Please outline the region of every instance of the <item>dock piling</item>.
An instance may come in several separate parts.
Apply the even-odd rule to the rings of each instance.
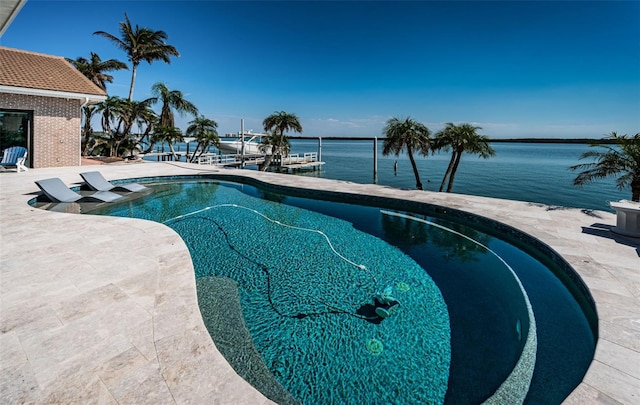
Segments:
[[[377,150],[378,146],[377,145],[377,137],[374,137],[373,146],[373,180],[374,184],[377,184],[378,178],[378,169],[377,154],[378,156]]]

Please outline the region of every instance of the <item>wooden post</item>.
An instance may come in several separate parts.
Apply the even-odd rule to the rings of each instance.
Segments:
[[[373,152],[373,180],[374,184],[377,184],[378,179],[377,160],[377,137],[374,137]]]
[[[318,162],[322,161],[322,139],[320,136],[318,139],[318,153],[317,160]]]

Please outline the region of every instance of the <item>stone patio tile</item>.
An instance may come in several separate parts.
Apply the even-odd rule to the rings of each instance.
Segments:
[[[154,317],[154,337],[156,341],[169,337],[183,334],[185,330],[191,329],[199,326],[202,322],[201,316],[199,312],[195,313],[193,310],[193,305],[197,305],[197,301],[188,303],[177,300],[171,300],[157,306],[157,311]]]
[[[8,368],[22,365],[28,361],[25,353],[15,332],[9,332],[0,334],[0,370]]]
[[[82,370],[80,371],[71,369],[62,374],[57,379],[43,389],[37,403],[56,404],[79,404],[116,405],[118,403],[97,375],[93,373]]]
[[[235,378],[235,373],[220,353],[210,349],[211,342],[206,331],[201,328],[195,328],[190,330],[184,330],[182,334],[168,337],[157,342],[158,354],[163,366],[163,373],[178,403],[218,403],[222,404],[259,403],[272,403],[269,401],[263,402],[265,398],[260,395],[244,380]],[[210,364],[215,364],[217,369],[215,373],[211,373]]]
[[[640,378],[640,352],[622,346],[605,339],[600,338],[598,342],[594,359],[610,366],[627,374],[636,378]]]
[[[109,391],[116,401],[121,404],[173,404],[177,403],[169,389],[161,373],[158,362],[154,359],[143,364],[128,373],[126,378],[122,378],[109,387]]]
[[[98,288],[73,296],[57,303],[54,307],[58,318],[64,323],[68,323],[85,316],[89,315],[99,309],[120,301],[126,300],[129,297],[119,288],[111,283]]]
[[[97,365],[93,371],[95,372],[107,388],[120,384],[121,380],[129,377],[129,374],[146,364],[152,359],[146,359],[143,354],[134,347],[119,353],[102,363]]]
[[[613,294],[620,297],[621,300],[632,300],[628,302],[631,302],[635,301],[633,294],[627,287],[622,284],[617,280],[613,278],[606,280],[599,278],[594,278],[583,276],[582,278],[589,286],[592,290],[596,290],[604,293]]]
[[[640,403],[640,384],[638,379],[612,367],[594,360],[584,379],[584,382],[594,388],[606,395],[624,404],[636,404]]]
[[[62,324],[55,314],[54,309],[42,301],[34,300],[21,304],[10,306],[5,303],[0,311],[0,333],[15,332],[18,336],[23,335],[29,335],[59,328]]]
[[[640,353],[640,325],[635,328],[625,327],[624,325],[620,325],[613,322],[600,320],[600,338],[612,342]]]
[[[124,291],[128,295],[130,299],[134,301],[150,313],[153,313],[155,304],[155,296],[158,284],[157,269],[158,263],[154,260],[144,259],[136,262],[136,267],[142,269],[137,271],[131,276],[117,282],[118,287]]]
[[[38,398],[40,394],[39,387],[30,364],[27,362],[0,368],[0,403],[7,404],[15,404],[38,403]]]
[[[584,405],[588,404],[593,405],[622,405],[622,403],[585,384],[582,384],[575,390],[569,396],[563,403],[565,405]]]

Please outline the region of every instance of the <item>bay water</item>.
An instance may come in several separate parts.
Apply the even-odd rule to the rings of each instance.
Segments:
[[[580,159],[581,154],[591,149],[588,144],[576,143],[545,143],[491,142],[490,146],[496,151],[495,156],[486,159],[470,154],[463,155],[456,174],[452,192],[456,193],[530,202],[555,207],[567,207],[614,212],[608,202],[631,198],[631,189],[618,190],[615,177],[598,180],[580,187],[574,186],[572,182],[579,172],[570,170],[571,166],[591,161]],[[319,170],[298,172],[294,175],[312,176],[364,184],[375,184],[402,189],[416,189],[415,177],[407,154],[403,152],[398,156],[382,154],[383,140],[377,140],[377,178],[374,180],[374,139],[322,139],[320,151],[318,139],[302,139],[290,138],[291,154],[300,154],[321,151],[321,161],[326,162]],[[451,156],[450,152],[440,152],[429,156],[414,155],[424,190],[438,191]],[[186,143],[177,143],[176,150],[186,151]],[[249,165],[247,169],[257,169]],[[149,156],[148,160],[157,160]],[[397,161],[397,170],[393,169]]]
[[[463,154],[451,192],[455,193],[524,201],[554,206],[601,210],[613,212],[608,202],[631,198],[631,189],[617,190],[614,177],[598,180],[578,188],[571,183],[580,171],[572,171],[568,167],[591,161],[579,159],[581,154],[591,149],[588,144],[492,142],[491,147],[496,151],[495,156],[487,159],[480,158],[476,155]],[[369,184],[374,183],[374,140],[348,140],[322,139],[321,160],[325,163],[319,171],[307,171],[296,175],[313,176]],[[407,154],[382,156],[383,140],[378,140],[377,184],[402,189],[416,189],[416,180]],[[424,190],[438,191],[450,159],[450,151],[427,156],[415,155],[417,165]],[[291,139],[291,153],[318,152],[318,139]],[[393,168],[397,161],[397,172]]]

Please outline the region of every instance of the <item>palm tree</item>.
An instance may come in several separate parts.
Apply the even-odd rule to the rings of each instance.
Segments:
[[[262,140],[261,150],[266,151],[270,146],[271,152],[266,158],[262,168],[263,172],[267,170],[274,156],[284,153],[285,155],[289,153],[290,148],[288,139],[283,133],[291,131],[302,133],[303,129],[298,118],[295,114],[288,113],[284,111],[277,111],[264,119],[263,124],[264,129],[269,135]]]
[[[142,154],[147,154],[152,152],[156,142],[153,131],[157,125],[159,119],[157,114],[155,112],[151,111],[147,117],[145,117],[145,126],[143,134],[141,135],[139,143],[141,146],[146,144],[146,149],[142,150]]]
[[[117,117],[117,112],[122,99],[117,96],[110,96],[104,101],[98,105],[96,113],[102,113],[101,119],[101,123],[103,131],[106,136],[111,136],[112,129],[111,128],[114,122]]]
[[[416,188],[421,191],[423,188],[414,156],[414,151],[426,156],[431,148],[430,131],[425,125],[414,120],[408,117],[404,120],[394,117],[387,121],[386,125],[383,130],[383,135],[385,138],[383,145],[383,155],[386,156],[392,153],[397,157],[405,148],[411,163],[416,180]]]
[[[98,112],[102,113],[101,119],[103,131],[103,137],[111,140],[110,147],[110,156],[118,155],[119,150],[122,143],[138,137],[131,132],[136,123],[140,129],[146,126],[148,132],[155,121],[156,115],[150,106],[154,100],[150,98],[142,101],[131,101],[114,96],[107,98],[104,102],[98,105]],[[135,139],[138,143],[142,140],[142,136],[140,139]]]
[[[584,169],[573,181],[573,185],[580,186],[597,179],[602,179],[611,176],[619,176],[616,181],[617,188],[621,190],[630,186],[632,195],[632,201],[636,202],[640,201],[640,132],[632,136],[625,135],[618,136],[616,132],[612,132],[606,137],[613,141],[616,145],[591,144],[590,147],[595,148],[601,148],[604,150],[590,150],[582,154],[579,159],[585,159],[590,158],[595,160],[594,162],[575,165],[570,167],[572,171]]]
[[[178,160],[173,145],[176,142],[182,142],[184,139],[183,135],[180,129],[173,127],[158,125],[154,130],[154,134],[153,136],[154,142],[166,143],[168,144],[174,160]]]
[[[150,64],[157,60],[161,60],[166,63],[170,63],[170,57],[173,56],[179,57],[180,55],[174,46],[166,44],[165,40],[169,37],[163,30],[155,31],[145,27],[140,28],[137,24],[133,29],[126,13],[125,14],[125,21],[120,23],[120,38],[103,31],[96,31],[93,35],[100,35],[110,40],[119,48],[126,52],[132,65],[132,75],[128,100],[132,102],[137,69],[138,66],[143,60]]]
[[[191,157],[190,162],[194,162],[198,158],[207,150],[212,146],[220,147],[220,140],[217,133],[217,128],[218,124],[213,120],[203,117],[205,116],[200,116],[189,122],[189,126],[186,131],[186,135],[189,136],[195,137],[198,143]],[[197,152],[201,152],[198,155]]]
[[[274,157],[280,155],[288,156],[290,151],[290,144],[288,138],[283,134],[279,134],[274,131],[267,131],[267,135],[262,138],[259,148],[263,153],[268,153],[261,168],[262,171],[266,171],[272,162]]]
[[[100,88],[106,91],[106,83],[113,83],[113,77],[105,72],[109,72],[124,69],[129,69],[125,63],[115,59],[110,59],[106,61],[102,61],[100,57],[95,53],[91,51],[89,60],[83,57],[79,57],[74,60],[69,58],[65,59],[86,77]]]
[[[115,96],[113,97],[108,97],[99,108],[103,108],[102,124],[105,137],[109,140],[109,156],[116,156],[120,145],[126,138],[126,134],[123,133],[123,123],[131,113],[130,111],[133,107],[128,104],[133,103]]]
[[[114,135],[117,137],[115,145],[115,154],[119,157],[119,150],[120,146],[123,142],[131,144],[140,142],[138,135],[131,133],[135,124],[140,128],[146,125],[155,118],[155,114],[151,108],[154,99],[150,98],[142,101],[135,101],[121,100],[119,107],[117,111],[119,117],[117,129]]]
[[[88,104],[82,108],[84,116],[83,121],[83,125],[81,141],[81,152],[82,156],[87,156],[89,152],[91,141],[93,134],[93,129],[91,123],[93,116],[98,110],[98,106],[94,104]]]
[[[106,91],[106,83],[113,83],[113,76],[106,73],[116,70],[127,69],[126,64],[115,59],[110,59],[106,61],[102,61],[100,57],[95,53],[91,51],[89,60],[83,57],[79,57],[74,60],[69,58],[65,59],[86,77],[100,88]],[[93,133],[91,122],[93,116],[97,109],[94,105],[87,105],[83,107],[84,119],[82,134],[81,148],[83,157],[88,155],[90,139]]]
[[[159,125],[169,127],[174,127],[175,125],[174,115],[172,109],[175,109],[181,116],[185,113],[188,113],[197,116],[198,110],[194,104],[185,99],[182,92],[178,90],[170,90],[163,82],[157,82],[152,87],[152,93],[155,97],[152,99],[154,104],[159,101],[162,103]]]
[[[147,99],[138,111],[135,119],[135,123],[138,127],[138,132],[139,136],[137,140],[139,146],[143,146],[147,142],[151,143],[148,147],[148,151],[144,151],[141,153],[148,153],[153,149],[154,145],[151,141],[151,136],[150,135],[157,124],[159,117],[151,107],[152,101],[151,99]]]
[[[433,148],[434,151],[451,149],[452,153],[450,161],[440,186],[439,191],[443,191],[444,187],[448,180],[446,192],[451,192],[458,167],[463,153],[477,154],[481,157],[485,159],[495,155],[495,150],[489,146],[489,138],[476,132],[483,128],[466,123],[460,125],[456,125],[452,123],[447,123],[444,129],[436,133]]]
[[[98,155],[107,156],[111,156],[111,151],[113,151],[114,139],[110,136],[108,136],[102,132],[98,132],[92,137],[92,141],[89,147],[89,154],[95,153]]]

